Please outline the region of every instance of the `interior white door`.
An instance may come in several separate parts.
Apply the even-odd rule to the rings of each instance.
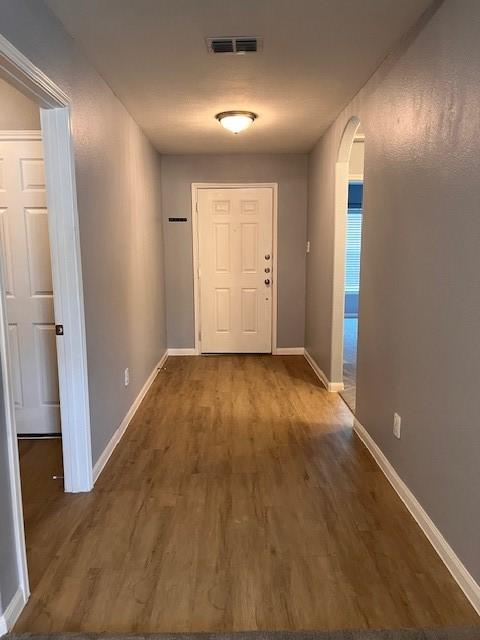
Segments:
[[[1,249],[4,277],[4,289],[7,301],[7,314],[17,432],[21,434],[44,434],[60,432],[60,411],[51,265],[42,142],[34,140],[9,140],[0,142],[0,219]]]
[[[198,189],[198,219],[201,343],[201,353],[270,353],[272,349],[272,307],[273,245],[273,190],[268,187],[255,188],[244,188]]]

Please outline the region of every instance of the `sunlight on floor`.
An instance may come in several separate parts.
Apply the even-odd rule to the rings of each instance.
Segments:
[[[344,318],[344,352],[343,375],[345,388],[341,395],[351,410],[355,413],[356,403],[356,370],[357,346],[358,318]]]

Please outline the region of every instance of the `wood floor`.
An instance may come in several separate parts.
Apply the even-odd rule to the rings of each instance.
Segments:
[[[479,619],[355,434],[350,413],[339,397],[323,390],[302,357],[228,356],[195,358],[169,358],[91,494],[65,495],[49,476],[59,471],[59,448],[53,440],[22,446],[22,469],[32,596],[14,631],[50,632],[54,631],[123,632],[311,629],[479,625]]]

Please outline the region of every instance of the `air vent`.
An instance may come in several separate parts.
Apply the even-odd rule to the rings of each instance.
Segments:
[[[212,53],[234,53],[234,44],[233,40],[216,39],[211,41],[210,45]]]
[[[236,47],[236,53],[247,52],[257,52],[257,39],[252,38],[238,39],[235,41]]]
[[[263,47],[263,43],[262,39],[255,37],[221,37],[217,38],[207,38],[206,40],[208,52],[216,54],[233,54],[242,55],[248,53],[255,53],[261,51]]]

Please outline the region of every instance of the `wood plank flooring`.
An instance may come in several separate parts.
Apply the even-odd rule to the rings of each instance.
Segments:
[[[23,447],[21,463],[32,596],[14,631],[49,632],[164,632],[479,625],[478,617],[352,430],[352,417],[339,396],[325,392],[302,357],[226,356],[168,359],[91,494],[65,495],[49,476],[58,471],[59,447],[53,440]]]

